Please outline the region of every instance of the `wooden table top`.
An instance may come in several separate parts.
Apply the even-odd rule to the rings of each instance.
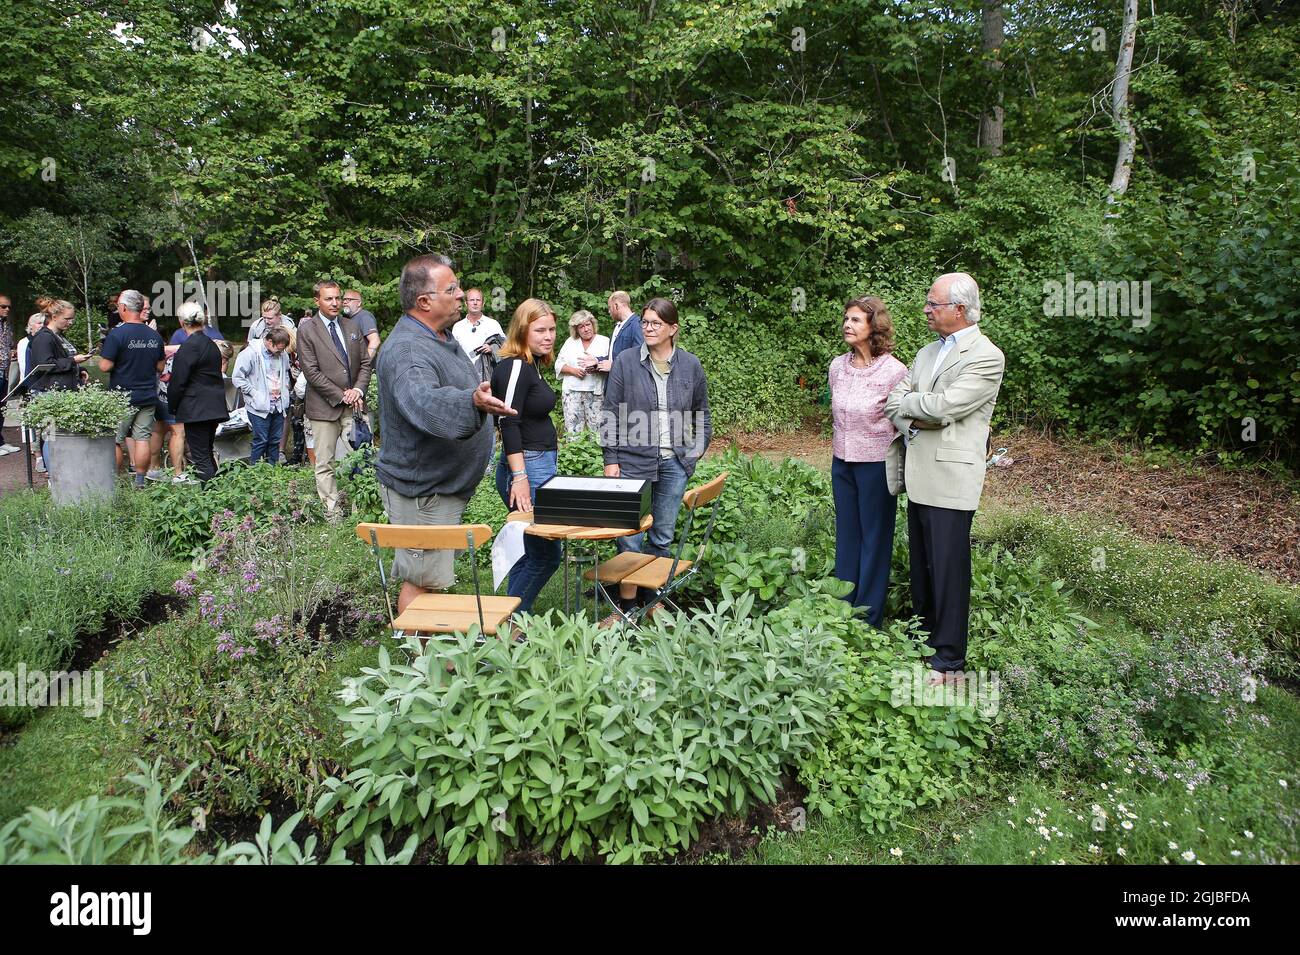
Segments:
[[[648,513],[642,519],[639,530],[624,528],[596,527],[573,525],[541,524],[533,523],[533,514],[517,511],[508,514],[507,521],[521,521],[529,523],[524,533],[548,539],[587,540],[592,541],[614,539],[646,531],[653,525],[653,517]]]

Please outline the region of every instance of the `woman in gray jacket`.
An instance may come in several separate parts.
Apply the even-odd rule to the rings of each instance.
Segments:
[[[628,550],[669,557],[684,490],[712,436],[706,379],[698,357],[675,345],[680,325],[676,305],[664,298],[653,298],[642,309],[640,322],[645,341],[642,345],[622,351],[612,363],[602,405],[603,418],[600,433],[606,476],[651,480],[653,524],[644,547],[641,533],[616,540],[619,552]],[[619,604],[626,612],[637,602],[636,586],[620,584]],[[605,627],[616,625],[620,618],[613,613],[600,624]]]

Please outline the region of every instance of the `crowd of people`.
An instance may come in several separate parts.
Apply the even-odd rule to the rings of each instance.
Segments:
[[[594,431],[602,448],[605,476],[644,479],[651,484],[652,529],[618,539],[617,548],[669,557],[683,493],[712,436],[707,378],[699,358],[679,345],[680,321],[675,303],[654,297],[635,312],[628,292],[614,291],[606,302],[613,325],[605,336],[591,310],[577,310],[562,324],[548,302],[532,297],[519,304],[506,328],[485,313],[482,289],[461,289],[450,259],[430,253],[407,261],[398,283],[402,314],[382,345],[378,324],[359,293],[327,278],[314,285],[315,306],[294,323],[274,297],[264,301],[238,354],[193,301],[177,308],[179,327],[165,344],[144,295],[129,288],[110,298],[110,323],[97,362],[112,387],[130,393],[130,410],[118,427],[119,464],[133,469],[136,485],[162,477],[159,454],[166,441],[175,481],[208,480],[215,474],[214,435],[231,414],[225,375],[238,393],[251,430],[250,462],[279,463],[300,415],[302,439],[328,519],[342,519],[335,471],[339,452],[370,437],[366,396],[372,373],[378,376],[382,441],[374,465],[387,518],[394,524],[458,524],[495,454],[494,485],[507,509],[531,513],[537,489],[557,473],[560,436],[552,419],[558,398],[567,435]],[[932,678],[940,681],[965,668],[971,576],[970,527],[983,487],[990,420],[1005,366],[1002,354],[980,330],[979,285],[966,273],[950,273],[934,282],[923,310],[938,339],[920,350],[909,368],[895,357],[892,317],[880,297],[856,296],[845,304],[840,332],[847,350],[830,363],[836,576],[853,585],[847,599],[882,626],[894,537],[897,494],[906,487],[912,600],[933,653]],[[24,380],[28,393],[85,386],[88,360],[64,335],[76,312],[67,300],[40,299],[17,343],[8,321],[11,300],[0,294],[0,356],[9,386]],[[447,590],[455,583],[452,551],[398,549],[392,573],[401,581],[398,613],[423,592]],[[509,571],[507,589],[526,613],[562,561],[558,542],[526,534],[523,555]],[[620,585],[616,601],[624,615],[648,597],[634,586]],[[600,623],[607,628],[623,618],[615,612]]]

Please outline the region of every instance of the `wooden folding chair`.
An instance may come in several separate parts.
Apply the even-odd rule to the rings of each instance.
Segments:
[[[442,634],[465,633],[477,622],[482,634],[492,635],[520,605],[518,597],[483,596],[480,587],[475,548],[491,539],[493,532],[489,525],[399,525],[362,523],[357,526],[358,537],[371,545],[377,564],[386,600],[391,629],[407,633]],[[381,552],[382,548],[405,548],[421,550],[468,549],[473,570],[474,595],[427,593],[415,598],[400,615],[394,617],[392,603],[388,595],[388,580]]]
[[[729,473],[723,472],[707,483],[685,492],[682,505],[687,509],[687,520],[676,541],[672,558],[626,551],[586,572],[583,579],[595,582],[598,590],[627,624],[636,624],[661,602],[680,613],[680,609],[668,596],[683,587],[699,570],[705,558],[715,523],[718,503]],[[643,606],[636,608],[629,614],[622,611],[607,589],[625,583],[653,591],[652,595]],[[682,554],[691,532],[697,511],[709,505],[709,517],[704,538],[694,561],[682,559]]]

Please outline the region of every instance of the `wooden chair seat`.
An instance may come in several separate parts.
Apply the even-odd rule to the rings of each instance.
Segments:
[[[618,583],[622,581],[629,575],[654,560],[654,556],[632,551],[625,551],[608,560],[601,563],[595,568],[584,572],[584,580],[598,580],[602,583]]]
[[[431,593],[421,595],[413,600],[402,613],[393,620],[393,628],[410,632],[431,633],[462,633],[479,624],[476,597],[468,595]],[[520,604],[518,597],[483,597],[483,629],[486,634],[493,635]]]
[[[655,557],[623,578],[620,583],[629,584],[648,589],[658,589],[668,582],[670,573],[673,567],[673,559],[669,557]],[[673,578],[679,577],[693,565],[691,560],[679,560]]]

